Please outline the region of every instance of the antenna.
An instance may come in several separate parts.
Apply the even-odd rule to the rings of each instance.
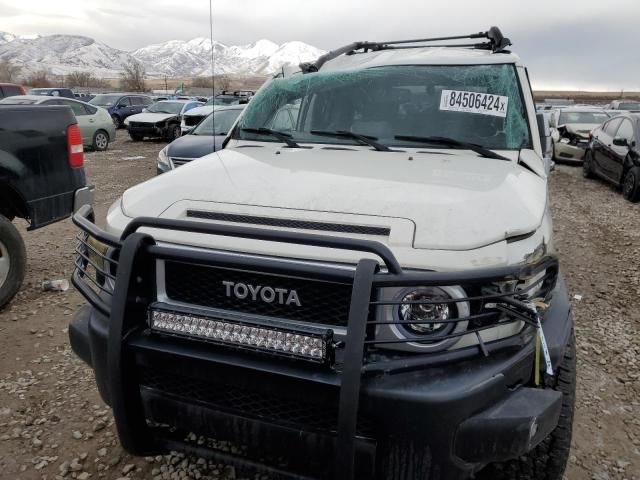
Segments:
[[[215,78],[214,69],[215,65],[214,44],[213,10],[212,4],[213,0],[209,0],[209,8],[210,30],[211,54],[211,79],[212,97],[215,97]],[[213,151],[215,151],[215,134],[216,130],[215,125],[215,117],[212,112],[213,127],[213,131],[214,135],[212,137]],[[215,109],[215,105],[213,108]]]

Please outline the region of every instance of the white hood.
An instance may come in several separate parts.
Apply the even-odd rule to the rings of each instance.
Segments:
[[[127,122],[151,123],[155,123],[173,118],[180,116],[178,114],[154,113],[147,112],[143,113],[137,114],[127,117]]]
[[[322,217],[353,224],[349,217],[368,219],[365,224],[387,226],[394,228],[399,225],[396,237],[402,232],[401,242],[421,249],[470,250],[502,241],[508,237],[532,232],[541,225],[546,207],[546,180],[513,161],[496,160],[459,152],[417,153],[376,152],[366,148],[354,147],[353,151],[338,151],[320,148],[306,149],[289,149],[277,144],[252,142],[251,148],[228,148],[193,162],[170,173],[156,177],[125,192],[123,199],[123,211],[128,218],[140,216],[186,218],[186,209],[254,214],[261,208],[290,219],[308,219],[312,212],[322,212]]]
[[[213,112],[214,111],[214,107],[215,106],[212,105],[208,106],[203,106],[194,108],[190,110],[184,114],[185,117],[190,116],[206,116]]]

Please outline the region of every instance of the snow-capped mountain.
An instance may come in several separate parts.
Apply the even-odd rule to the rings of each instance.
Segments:
[[[33,36],[26,36],[20,37],[5,33],[0,35],[5,41],[0,43],[0,60],[6,60],[22,67],[24,73],[47,69],[56,74],[66,74],[77,70],[90,71],[93,75],[106,77],[115,76],[122,70],[122,65],[131,58],[130,54],[96,41],[90,37],[65,35]]]
[[[89,71],[96,76],[117,77],[126,62],[134,58],[144,65],[149,75],[155,76],[166,75],[173,77],[211,75],[212,42],[206,38],[196,38],[187,41],[174,40],[148,46],[129,52],[116,49],[88,37],[65,35],[26,35],[20,36],[0,31],[0,60],[7,60],[22,66],[24,74],[45,68],[56,74],[65,74],[74,71]],[[247,45],[230,46],[214,41],[213,46],[215,74],[267,75],[285,67],[312,60],[322,55],[324,51],[299,41],[288,42],[281,45],[263,39]]]
[[[283,66],[296,65],[303,61],[309,61],[321,55],[325,52],[302,42],[289,42],[279,46],[273,42],[263,39],[254,43],[240,46],[229,46],[214,41],[214,69],[216,74],[268,74],[274,72]],[[175,76],[202,76],[211,74],[211,43],[209,39],[203,38],[197,38],[189,41],[171,41],[142,48],[131,52],[134,57],[143,62],[149,71]]]

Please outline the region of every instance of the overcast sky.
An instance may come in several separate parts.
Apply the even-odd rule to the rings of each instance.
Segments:
[[[355,40],[385,40],[475,32],[496,24],[513,42],[513,48],[529,68],[534,88],[545,89],[640,90],[640,49],[638,45],[640,22],[640,0],[361,0],[213,0],[214,16],[214,39],[227,44],[247,44],[264,37],[278,43],[299,40],[324,49],[330,49]],[[120,49],[131,50],[151,43],[209,35],[209,2],[205,0],[0,0],[0,30],[18,34],[51,34],[58,33],[86,35]]]

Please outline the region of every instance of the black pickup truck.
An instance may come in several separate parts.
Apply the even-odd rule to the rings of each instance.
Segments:
[[[19,289],[24,277],[26,264],[26,252],[24,243],[12,220],[16,218],[23,218],[29,222],[29,230],[34,230],[66,218],[82,205],[92,203],[94,188],[86,186],[83,164],[84,160],[82,137],[72,110],[65,106],[1,106],[0,111],[0,308],[8,302]]]

